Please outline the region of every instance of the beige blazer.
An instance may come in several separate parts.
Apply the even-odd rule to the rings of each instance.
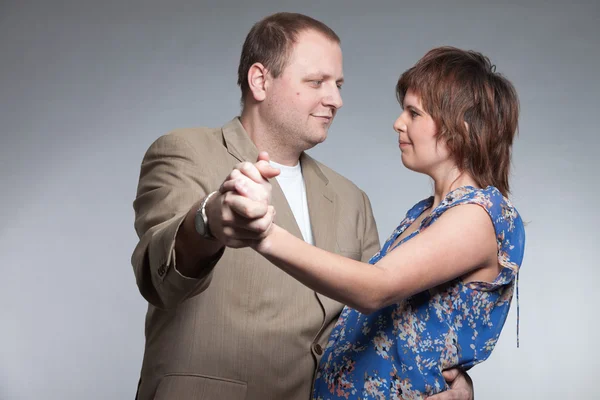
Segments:
[[[143,160],[135,205],[135,228],[140,239],[132,257],[132,264],[140,292],[149,303],[145,328],[146,342],[138,394],[138,399],[306,400],[310,398],[315,370],[342,305],[307,288],[271,264],[251,249],[227,249],[209,273],[198,279],[185,278],[177,271],[174,247],[177,230],[190,207],[209,192],[216,190],[239,161],[255,161],[259,152],[236,117],[223,127],[216,129],[201,128],[177,130],[161,137],[151,145]],[[375,223],[368,197],[351,182],[303,153],[300,160],[306,185],[310,218],[315,242],[318,247],[355,259],[367,261],[380,247]],[[301,238],[301,233],[277,180],[273,180],[273,204],[277,209],[276,223]]]

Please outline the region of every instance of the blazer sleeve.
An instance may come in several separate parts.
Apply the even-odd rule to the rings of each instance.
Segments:
[[[361,191],[364,207],[364,231],[362,243],[362,252],[361,261],[368,262],[373,255],[380,249],[380,243],[376,223],[373,214],[370,201],[367,195],[362,191]]]
[[[135,215],[135,227],[139,240],[131,259],[138,287],[143,297],[154,306],[161,308],[173,308],[185,300],[200,293],[208,287],[212,276],[212,271],[222,253],[217,255],[211,264],[207,266],[205,275],[198,278],[189,278],[182,275],[176,270],[175,241],[178,230],[190,208],[196,202],[212,190],[214,177],[209,177],[199,164],[203,159],[193,147],[183,138],[171,134],[160,137],[152,144],[146,153],[142,162],[136,198],[133,204]]]

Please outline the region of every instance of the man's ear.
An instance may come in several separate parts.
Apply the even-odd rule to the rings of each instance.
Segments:
[[[266,90],[269,84],[270,76],[269,72],[263,64],[257,62],[252,65],[249,70],[247,78],[251,96],[257,101],[259,102],[263,101],[266,97]]]

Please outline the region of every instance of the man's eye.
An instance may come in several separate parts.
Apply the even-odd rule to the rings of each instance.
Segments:
[[[342,88],[342,84],[337,84],[337,87],[340,91]]]
[[[413,110],[410,110],[410,114],[412,118],[414,118],[418,116],[419,116],[419,114]]]
[[[321,80],[313,80],[312,82],[315,86],[319,86],[324,82]]]

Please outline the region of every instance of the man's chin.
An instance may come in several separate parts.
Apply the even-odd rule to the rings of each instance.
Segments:
[[[326,134],[321,136],[308,138],[304,143],[304,151],[311,149],[319,144],[324,142],[326,140],[327,136]]]
[[[324,142],[327,138],[328,134],[328,128],[326,128],[321,132],[318,133],[320,134],[315,134],[314,137],[311,138],[313,143],[313,147],[319,144]]]

